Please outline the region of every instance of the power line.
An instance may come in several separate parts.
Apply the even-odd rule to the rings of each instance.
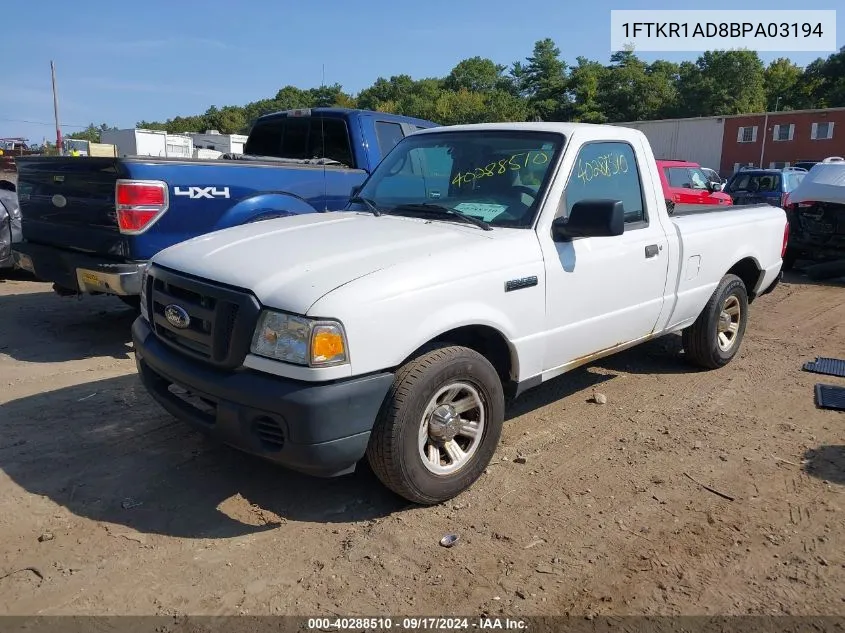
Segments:
[[[39,125],[44,125],[53,127],[56,124],[53,122],[47,122],[27,120],[0,117],[0,121],[9,122],[32,124]],[[89,127],[89,125],[66,124],[66,123],[61,125],[64,127],[72,127],[76,128],[85,129]]]

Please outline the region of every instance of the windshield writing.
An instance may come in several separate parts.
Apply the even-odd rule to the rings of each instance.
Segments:
[[[579,158],[576,170],[576,176],[585,184],[595,178],[603,176],[609,178],[620,174],[624,174],[628,172],[628,166],[626,158],[620,153],[609,153],[588,161],[584,161]]]
[[[532,226],[543,191],[548,183],[553,165],[565,141],[563,135],[530,131],[512,131],[480,130],[475,131],[421,134],[410,136],[399,143],[374,171],[361,190],[360,195],[385,212],[422,217],[435,221],[458,221],[452,212],[483,220],[492,226],[521,228]],[[435,214],[431,212],[431,204],[447,209],[445,213]],[[429,207],[425,214],[418,206],[427,202]],[[361,204],[353,204],[350,208],[361,208]]]

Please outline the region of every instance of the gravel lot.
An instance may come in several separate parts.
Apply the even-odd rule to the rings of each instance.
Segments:
[[[682,360],[678,336],[665,338],[568,374],[523,396],[512,408],[495,462],[470,491],[441,508],[412,508],[381,488],[366,468],[347,478],[326,481],[296,475],[207,441],[158,409],[137,382],[128,330],[134,315],[115,298],[60,299],[45,285],[14,274],[0,284],[0,612],[16,614],[481,614],[845,614],[845,424],[845,414],[815,408],[812,386],[819,381],[845,385],[845,380],[801,372],[803,362],[819,356],[845,357],[845,283],[814,284],[796,275],[755,304],[742,352],[729,367],[713,372],[692,371]],[[437,543],[447,531],[460,534],[458,546],[446,550]],[[590,403],[594,391],[607,395],[607,405]],[[703,488],[696,481],[734,499],[728,500]]]

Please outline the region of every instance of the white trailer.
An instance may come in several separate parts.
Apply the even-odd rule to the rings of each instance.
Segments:
[[[164,131],[132,128],[120,130],[104,130],[101,134],[101,142],[113,144],[117,147],[117,155],[121,157],[134,156],[173,157],[190,158],[193,153],[193,142],[189,136],[180,134],[169,134]]]
[[[188,135],[192,138],[195,148],[200,149],[209,149],[224,153],[242,154],[247,139],[247,135],[235,134],[222,134],[216,130],[208,130],[203,133],[191,133]]]

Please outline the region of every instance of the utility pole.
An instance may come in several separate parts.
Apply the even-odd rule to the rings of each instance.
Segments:
[[[55,67],[54,63],[51,59],[51,66],[52,84],[54,107],[54,112],[56,131],[56,145],[59,156],[63,155],[62,139],[62,135],[60,127],[59,118],[58,103],[56,82]]]

